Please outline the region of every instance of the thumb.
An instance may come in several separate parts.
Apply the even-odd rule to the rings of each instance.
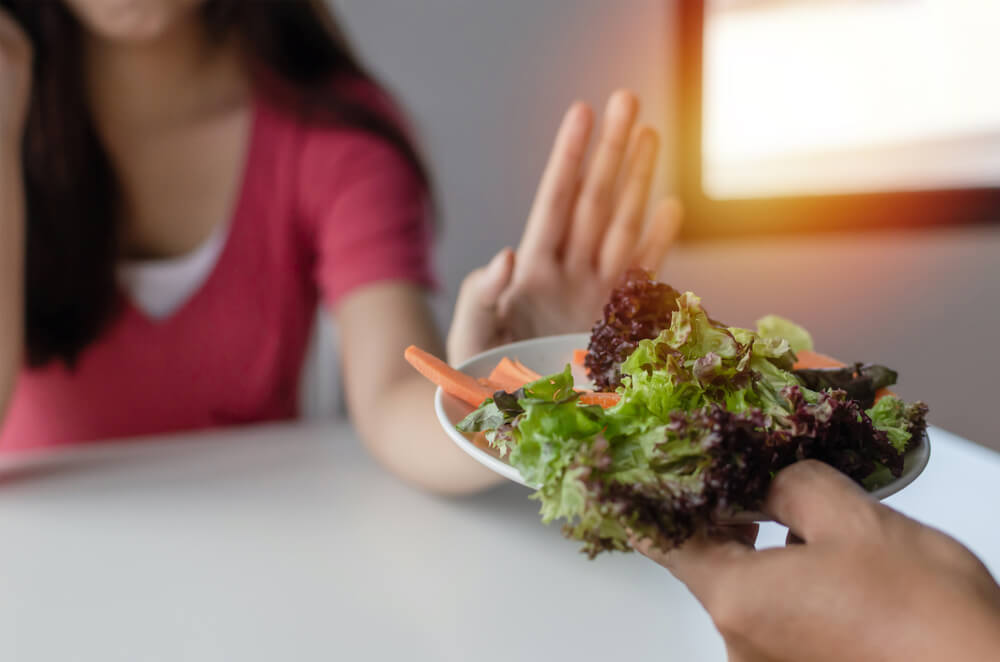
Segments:
[[[470,273],[463,282],[457,299],[453,323],[448,338],[448,349],[449,359],[453,364],[491,347],[502,333],[498,305],[499,300],[510,281],[513,273],[515,257],[514,251],[508,247],[496,254],[487,265]]]
[[[513,271],[515,255],[513,250],[508,247],[499,251],[483,269],[478,269],[475,288],[479,305],[484,307],[495,308],[500,296],[510,282]]]
[[[756,526],[718,527],[713,531],[700,530],[678,547],[665,551],[657,549],[649,539],[630,541],[634,549],[666,568],[689,588],[693,595],[704,605],[709,595],[720,587],[724,570],[735,567],[755,551],[750,539],[756,537]]]

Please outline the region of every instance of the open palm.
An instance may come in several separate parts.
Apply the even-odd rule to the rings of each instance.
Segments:
[[[646,212],[658,149],[658,136],[652,128],[634,126],[639,103],[633,94],[622,90],[609,97],[600,137],[589,164],[585,160],[593,124],[593,113],[583,102],[571,106],[560,127],[517,252],[505,248],[487,266],[470,274],[462,286],[449,339],[449,359],[455,363],[497,344],[544,335],[588,330],[599,316],[610,291],[627,267],[638,265],[657,271],[675,238],[680,224],[680,206],[672,199],[661,202],[647,221]]]

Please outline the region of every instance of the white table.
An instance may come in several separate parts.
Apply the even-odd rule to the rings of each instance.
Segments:
[[[392,478],[367,457],[349,426],[331,424],[323,426],[269,426],[151,441],[106,444],[0,466],[0,659],[24,662],[45,660],[142,661],[481,660],[723,660],[722,644],[703,610],[667,572],[635,555],[605,556],[591,563],[554,527],[541,526],[527,491],[512,484],[469,499],[445,499],[422,494]],[[996,507],[1000,500],[1000,456],[935,429],[930,466],[914,485],[892,499],[893,505],[956,536],[980,555],[994,573],[1000,572],[1000,530],[996,525]],[[781,528],[771,525],[762,534],[770,545],[784,538]]]

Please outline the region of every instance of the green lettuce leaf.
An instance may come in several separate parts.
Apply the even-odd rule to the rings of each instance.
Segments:
[[[813,339],[807,330],[792,321],[774,314],[770,314],[761,318],[757,322],[757,332],[760,337],[765,339],[778,338],[786,340],[794,352],[814,350]]]
[[[670,326],[655,339],[642,341],[621,367],[626,398],[638,415],[643,407],[664,423],[674,411],[690,411],[712,403],[724,405],[727,410],[740,413],[759,408],[771,415],[789,414],[787,402],[781,395],[782,388],[804,385],[789,371],[795,359],[788,342],[782,338],[761,338],[751,330],[720,325],[709,318],[698,297],[688,292],[678,298],[678,310],[673,313]],[[807,392],[806,399],[815,400],[815,393]]]
[[[570,367],[568,364],[563,372],[543,378],[523,387],[524,395],[517,400],[524,413],[518,416],[513,432],[514,445],[509,460],[527,482],[537,485],[549,484],[566,469],[581,446],[600,432],[603,426],[603,409],[598,406],[579,406]]]
[[[922,434],[926,426],[926,418],[927,407],[921,402],[908,404],[895,396],[884,396],[872,407],[865,412],[870,418],[875,428],[886,433],[892,446],[901,454],[906,450],[915,433]]]

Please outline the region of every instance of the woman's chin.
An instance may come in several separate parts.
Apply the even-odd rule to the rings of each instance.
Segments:
[[[158,2],[132,2],[103,3],[92,0],[71,0],[68,4],[91,35],[105,41],[134,44],[157,41],[195,15],[194,9],[200,4],[197,0],[162,0]]]
[[[178,21],[176,16],[172,16],[148,14],[149,15],[138,16],[120,19],[113,24],[108,24],[91,31],[101,39],[111,42],[138,45],[149,42],[157,41],[176,28]]]

